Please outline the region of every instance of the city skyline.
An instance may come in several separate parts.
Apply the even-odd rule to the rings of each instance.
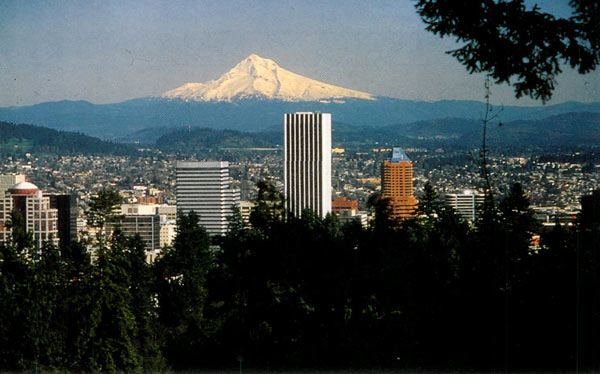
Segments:
[[[293,72],[327,83],[380,96],[429,101],[448,99],[484,100],[483,75],[469,75],[461,65],[445,52],[461,46],[449,38],[441,39],[427,32],[411,1],[391,2],[386,1],[335,3],[273,1],[250,3],[232,1],[218,4],[185,1],[176,4],[155,0],[149,1],[87,3],[67,2],[30,3],[7,1],[0,5],[0,48],[4,51],[0,58],[0,85],[6,89],[0,94],[0,106],[20,106],[60,100],[83,100],[98,104],[122,101],[139,97],[156,96],[189,82],[205,82],[216,78],[252,53],[271,59]],[[567,101],[595,101],[600,95],[600,72],[581,76],[566,66],[549,105]],[[541,102],[526,99],[516,100],[512,89],[505,86],[492,86],[492,103],[508,105],[541,105]],[[541,10],[568,17],[567,1],[546,1],[527,1],[528,6],[539,3]]]

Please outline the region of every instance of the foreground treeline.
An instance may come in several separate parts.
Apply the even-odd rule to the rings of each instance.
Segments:
[[[305,212],[300,219],[285,215],[280,197],[269,183],[260,183],[257,204],[248,227],[236,215],[228,235],[211,242],[194,214],[179,217],[179,230],[174,244],[154,265],[145,264],[143,244],[138,238],[127,238],[117,232],[109,238],[101,233],[89,242],[75,243],[63,251],[47,245],[36,252],[30,237],[20,228],[18,217],[13,217],[13,240],[0,251],[0,371],[43,369],[78,371],[159,371],[167,369],[236,368],[241,360],[245,368],[338,368],[359,367],[469,369],[598,369],[600,346],[600,271],[597,253],[600,241],[600,195],[587,199],[574,227],[556,226],[545,231],[535,224],[528,200],[518,184],[500,202],[487,201],[474,229],[439,201],[434,190],[427,186],[421,199],[420,218],[399,223],[389,219],[386,202],[373,197],[370,203],[376,217],[367,229],[357,224],[340,225],[333,216],[322,219]],[[541,248],[531,249],[531,233],[542,233]],[[93,260],[85,249],[87,245],[96,248]]]

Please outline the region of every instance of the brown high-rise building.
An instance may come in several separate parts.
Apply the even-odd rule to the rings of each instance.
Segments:
[[[413,188],[413,173],[412,162],[402,150],[400,147],[394,147],[392,153],[392,157],[384,162],[382,166],[381,193],[382,198],[389,199],[392,217],[401,219],[415,216],[418,205],[418,200],[414,197]]]

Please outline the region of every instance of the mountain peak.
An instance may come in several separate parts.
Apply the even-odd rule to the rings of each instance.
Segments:
[[[252,54],[243,60],[239,63],[231,70],[225,74],[235,73],[231,75],[237,74],[244,73],[255,78],[269,78],[269,72],[276,73],[277,70],[281,69],[274,61],[269,59],[263,58],[255,54]]]
[[[367,93],[344,88],[317,81],[291,72],[280,67],[275,61],[261,57],[255,54],[251,54],[222,76],[215,80],[204,83],[188,83],[164,93],[162,98],[179,99],[190,101],[231,101],[236,99],[253,98],[274,99],[293,102],[298,101],[318,101],[337,100],[345,98],[356,98],[374,100],[373,96]]]
[[[259,56],[256,54],[251,54],[244,60],[241,62],[247,61],[251,61],[254,63],[271,63],[277,65],[274,61],[269,59],[263,58]]]

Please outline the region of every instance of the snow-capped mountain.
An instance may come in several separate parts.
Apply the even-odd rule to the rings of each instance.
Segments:
[[[218,79],[204,83],[188,83],[164,93],[161,97],[171,99],[181,99],[187,101],[221,101],[230,102],[235,99],[250,98],[259,98],[272,99],[290,102],[340,100],[348,98],[375,100],[375,97],[367,93],[340,87],[318,81],[293,73],[278,66],[273,60],[262,58],[255,54],[252,54]]]

